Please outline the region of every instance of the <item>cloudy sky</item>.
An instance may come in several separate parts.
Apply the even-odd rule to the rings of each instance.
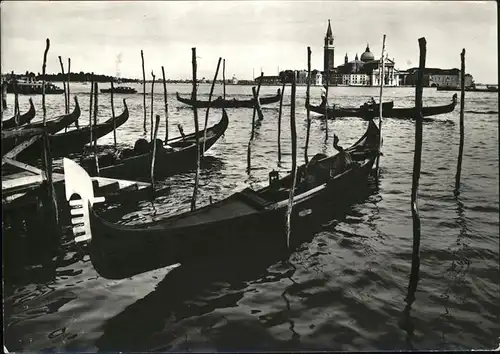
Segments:
[[[279,69],[301,69],[307,66],[307,46],[311,47],[313,68],[322,69],[323,55],[323,39],[330,18],[335,39],[335,65],[343,63],[346,51],[351,61],[356,53],[361,54],[368,43],[376,57],[380,56],[383,34],[387,35],[386,45],[389,56],[395,59],[397,69],[404,69],[418,65],[418,37],[427,37],[427,67],[459,68],[461,48],[466,48],[466,69],[479,83],[497,83],[498,58],[497,49],[497,10],[495,1],[442,1],[386,1],[196,1],[152,1],[87,1],[8,1],[1,2],[1,72],[41,71],[45,39],[50,37],[51,43],[47,67],[47,72],[59,72],[58,55],[72,60],[72,71],[94,72],[115,75],[118,67],[122,77],[142,77],[140,50],[144,50],[147,76],[153,69],[160,76],[162,64],[169,78],[191,78],[191,47],[197,47],[199,77],[212,77],[219,57],[226,58],[226,77],[235,75],[239,78],[251,78],[254,70],[257,75],[262,69],[266,75],[275,75]]]

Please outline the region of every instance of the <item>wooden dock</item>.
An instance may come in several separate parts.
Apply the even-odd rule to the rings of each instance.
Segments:
[[[5,211],[13,210],[32,203],[36,202],[36,198],[37,192],[45,179],[43,175],[28,171],[23,171],[2,177],[2,206]],[[92,177],[93,186],[95,195],[105,197],[107,203],[112,203],[121,202],[129,200],[147,200],[152,194],[151,183],[142,182],[101,177]],[[64,174],[58,173],[52,173],[52,179],[58,201],[64,201]],[[164,188],[159,193],[161,194],[169,191]]]

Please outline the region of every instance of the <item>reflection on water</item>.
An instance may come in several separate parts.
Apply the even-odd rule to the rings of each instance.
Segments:
[[[410,120],[384,119],[382,132],[384,141],[380,174],[348,209],[335,213],[329,204],[322,205],[291,235],[301,241],[300,246],[284,258],[264,248],[241,257],[173,269],[160,269],[118,281],[105,280],[96,274],[83,247],[75,245],[67,227],[57,252],[40,257],[42,250],[29,245],[34,241],[43,246],[44,234],[29,238],[22,233],[4,234],[5,295],[4,299],[5,337],[7,349],[16,351],[65,350],[81,351],[114,350],[130,351],[249,350],[377,350],[495,348],[500,327],[498,296],[500,274],[498,249],[499,199],[497,116],[498,108],[498,95],[473,93],[467,97],[465,121],[465,142],[460,198],[452,197],[458,145],[458,110],[425,122],[419,197],[421,223],[420,278],[414,293],[408,293],[412,246],[410,199],[414,135],[414,123]],[[230,123],[225,135],[208,151],[201,164],[197,206],[220,200],[245,187],[259,188],[268,184],[268,172],[276,168],[282,176],[292,167],[289,119],[290,95],[287,89],[284,99],[281,140],[282,159],[278,164],[277,149],[278,104],[266,106],[252,146],[252,169],[246,174],[246,150],[251,131],[252,109],[228,109]],[[171,186],[169,194],[109,211],[106,217],[121,224],[134,224],[155,220],[189,210],[195,174],[193,169],[157,182],[159,187]],[[343,146],[351,146],[365,130],[367,122],[354,118],[329,121],[327,142],[325,122],[312,113],[309,157],[318,153],[335,154],[332,136],[337,133]],[[186,133],[194,130],[192,110],[176,101],[175,92],[190,94],[191,85],[168,85],[169,137],[178,136],[177,123],[181,123]],[[142,95],[125,95],[131,115],[129,121],[117,130],[119,147],[131,147],[143,133]],[[357,106],[378,93],[378,88],[351,88],[333,87],[329,92],[340,106]],[[306,128],[305,87],[297,87],[297,105],[298,163],[302,163]],[[394,99],[396,107],[413,105],[414,88],[399,88],[387,92],[387,99]],[[79,96],[82,109],[81,124],[88,124],[88,86],[72,83],[71,91]],[[449,103],[451,95],[431,89],[424,89],[424,105],[440,105]],[[64,111],[63,96],[47,96],[48,118]],[[251,98],[251,86],[227,86],[228,98]],[[108,119],[111,113],[108,94],[99,98],[99,120]],[[98,140],[99,151],[114,150],[112,134]],[[163,116],[163,92],[153,95],[155,111]],[[221,110],[210,109],[209,126],[219,121]],[[311,104],[319,103],[320,87],[312,87]],[[261,95],[275,94],[276,87],[261,87]],[[19,98],[21,111],[28,109],[28,97]],[[208,94],[211,85],[200,85],[200,97]],[[34,96],[36,110],[41,112],[41,96]],[[165,126],[162,122],[158,134],[165,137]]]

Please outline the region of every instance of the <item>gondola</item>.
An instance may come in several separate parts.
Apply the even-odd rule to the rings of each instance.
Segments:
[[[432,106],[422,107],[423,118],[424,117],[432,116],[451,112],[454,110],[457,103],[457,94],[453,94],[451,103],[447,105],[437,106]],[[389,118],[406,118],[415,119],[415,108],[413,107],[411,108],[394,108],[388,112],[384,112],[383,116]]]
[[[254,108],[254,102],[253,98],[248,100],[239,100],[235,98],[231,100],[225,100],[220,97],[210,102],[210,107],[215,108]],[[278,102],[281,96],[281,92],[279,88],[276,95],[272,96],[268,96],[260,97],[259,101],[261,105],[264,105]],[[191,98],[185,98],[181,97],[177,91],[176,94],[177,100],[188,105],[193,106],[193,102]],[[196,105],[197,108],[205,108],[209,106],[209,102],[197,100]]]
[[[266,250],[275,246],[278,251],[287,248],[284,232],[285,216],[292,176],[288,175],[281,179],[272,171],[269,186],[256,191],[247,188],[224,199],[191,212],[187,212],[149,223],[132,226],[117,225],[105,220],[94,211],[93,204],[98,201],[93,195],[91,180],[82,167],[68,159],[64,159],[66,198],[74,208],[71,212],[73,218],[75,241],[87,243],[91,261],[98,273],[105,278],[121,279],[176,263],[187,264],[213,258],[218,258],[225,253],[248,252],[254,245],[262,245]],[[366,133],[353,146],[347,149],[356,162],[345,170],[331,175],[338,163],[343,161],[339,155],[315,157],[307,166],[301,166],[298,170],[299,180],[294,199],[293,220],[308,218],[309,210],[315,205],[325,207],[327,201],[334,202],[327,207],[338,210],[346,206],[355,192],[368,184],[368,179],[379,150],[379,128],[370,120]],[[308,176],[316,176],[312,182]]]
[[[117,87],[112,88],[114,89],[108,88],[110,89],[100,89],[101,93],[110,93],[112,92],[118,94],[130,94],[137,93],[137,90],[131,87],[125,86],[119,86]]]
[[[25,113],[19,116],[19,126],[29,123],[35,116],[36,114],[35,108],[33,103],[32,98],[29,98],[30,107],[28,111]],[[8,119],[2,121],[2,128],[5,129],[15,128],[16,127],[15,116]]]
[[[99,170],[99,176],[111,178],[128,178],[132,179],[136,178],[141,179],[149,178],[151,165],[152,153],[152,144],[142,139],[135,143],[134,149],[125,150],[121,152],[121,156],[111,155],[105,155],[100,158],[98,162]],[[167,176],[195,165],[197,148],[195,137],[195,133],[167,140],[167,144],[157,144],[155,163],[155,176]],[[229,122],[227,114],[223,109],[222,119],[215,125],[207,128],[206,136],[205,151],[209,149],[226,131]],[[83,160],[83,165],[89,173],[93,174],[97,172],[94,159]],[[203,130],[198,132],[199,138],[199,144],[198,149],[202,152],[203,146]]]
[[[350,109],[350,110],[335,108],[328,108],[328,118],[330,119],[340,117],[359,117],[370,120],[379,115],[378,105],[377,107],[366,109]],[[386,108],[385,103],[384,103],[382,115],[387,118],[414,119],[415,115],[414,108],[395,108],[391,106]],[[423,107],[422,109],[423,117],[427,117],[451,112],[454,110],[457,103],[457,94],[452,95],[452,101],[449,105]],[[310,111],[324,115],[324,108],[322,107],[310,105]]]
[[[83,127],[62,132],[50,136],[50,140],[51,154],[52,158],[66,156],[70,153],[75,152],[81,152],[86,144],[90,143],[90,128],[88,125]],[[110,118],[102,123],[92,126],[92,137],[98,139],[113,131],[113,118]],[[17,157],[21,160],[30,160],[34,158],[38,158],[39,153],[37,152],[42,148],[39,142],[38,142],[31,145],[20,153]],[[125,107],[123,113],[115,118],[116,129],[117,128],[124,124],[129,119],[129,111],[125,99],[123,99],[124,107]]]
[[[379,104],[365,104],[357,108],[350,108],[344,107],[344,108],[335,106],[331,108],[328,108],[328,118],[332,119],[344,117],[367,117],[371,119],[379,115]],[[325,114],[325,110],[324,106],[317,106],[309,105],[310,110],[313,112],[324,115]],[[382,105],[383,112],[389,112],[393,107],[394,101],[384,102]],[[307,107],[307,101],[306,103],[306,109]]]
[[[31,129],[42,128],[49,134],[54,134],[68,126],[74,123],[80,116],[81,112],[77,97],[74,97],[75,102],[75,106],[73,112],[65,115],[62,115],[54,119],[47,121],[45,127],[41,121],[34,123],[26,124],[20,127],[10,129]],[[9,151],[13,148],[20,142],[15,138],[6,138],[2,140],[2,155]]]

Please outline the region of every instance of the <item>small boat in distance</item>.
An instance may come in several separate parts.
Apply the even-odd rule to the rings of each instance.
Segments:
[[[110,89],[100,89],[101,93],[111,93],[112,90],[114,92],[112,93],[121,94],[132,94],[137,93],[137,90],[131,87],[125,86],[119,86],[117,87],[112,88],[114,89],[108,88]]]
[[[7,83],[7,93],[14,93],[17,91],[18,94],[29,95],[38,94],[42,94],[43,81],[38,81],[22,79],[18,80],[12,80]],[[64,89],[59,88],[50,82],[45,82],[45,94],[60,94],[64,93]]]

